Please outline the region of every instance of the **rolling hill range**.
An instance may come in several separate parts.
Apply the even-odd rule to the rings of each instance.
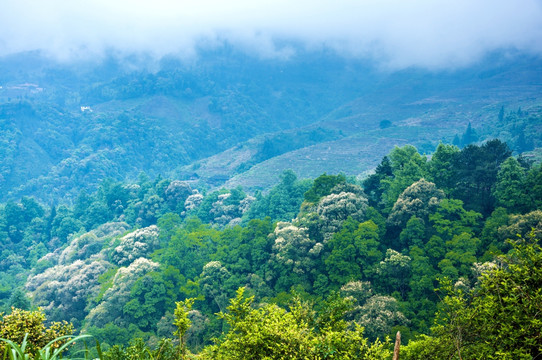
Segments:
[[[222,49],[200,54],[198,59],[189,63],[169,57],[156,61],[145,58],[117,58],[112,56],[99,62],[72,64],[56,63],[34,52],[0,58],[3,71],[0,77],[0,201],[31,194],[44,201],[71,201],[83,188],[92,192],[103,179],[130,180],[144,172],[153,178],[158,175],[188,180],[201,187],[240,186],[248,190],[265,189],[276,183],[282,170],[293,169],[301,178],[314,177],[324,172],[361,175],[371,170],[394,145],[414,144],[421,152],[432,153],[439,141],[450,142],[465,133],[469,122],[476,133],[476,141],[499,136],[517,151],[524,152],[542,147],[542,59],[496,54],[470,68],[436,72],[412,68],[394,72],[376,68],[365,62],[337,57],[329,53],[301,53],[287,60],[264,60]]]

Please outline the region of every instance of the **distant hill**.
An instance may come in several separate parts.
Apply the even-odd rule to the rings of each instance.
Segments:
[[[461,137],[470,122],[478,141],[497,136],[508,142],[518,151],[530,151],[541,147],[542,59],[524,57],[508,58],[496,55],[471,68],[442,72],[408,69],[392,73],[379,70],[361,61],[344,59],[328,53],[301,53],[290,60],[263,60],[225,50],[202,54],[193,63],[183,63],[171,57],[154,62],[144,58],[109,58],[99,63],[59,64],[42,57],[39,53],[27,53],[1,58],[0,91],[0,201],[30,194],[45,201],[70,201],[83,189],[93,190],[105,177],[120,180],[136,178],[141,171],[151,175],[185,179],[206,187],[241,185],[249,190],[270,188],[284,169],[292,168],[300,178],[316,176],[324,172],[360,175],[372,169],[393,146],[409,143],[429,154],[441,140],[451,143],[456,136]]]

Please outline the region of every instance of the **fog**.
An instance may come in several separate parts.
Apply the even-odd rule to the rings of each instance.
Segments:
[[[251,0],[183,0],[177,1],[155,0],[151,1],[133,0],[2,0],[0,7],[0,55],[39,49],[54,57],[63,60],[93,56],[99,58],[106,50],[121,53],[148,53],[158,57],[171,54],[186,58],[197,56],[198,50],[220,46],[226,42],[248,53],[261,57],[284,59],[294,55],[299,45],[308,50],[331,49],[344,56],[376,60],[379,64],[392,68],[415,66],[430,68],[462,67],[473,63],[492,52],[542,54],[542,0],[353,0]]]

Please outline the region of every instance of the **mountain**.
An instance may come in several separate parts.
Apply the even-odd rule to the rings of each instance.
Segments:
[[[117,57],[112,55],[103,59],[76,63],[58,63],[37,52],[19,54],[1,58],[0,93],[0,201],[31,194],[45,202],[70,202],[83,189],[93,191],[103,179],[133,180],[143,171],[153,178],[158,175],[189,180],[201,187],[242,186],[248,190],[267,189],[278,181],[278,176],[284,169],[293,169],[301,178],[314,177],[324,172],[357,175],[368,173],[394,145],[414,144],[421,152],[432,153],[440,140],[451,142],[456,135],[461,137],[470,122],[478,141],[497,136],[517,147],[518,152],[542,147],[541,130],[542,59],[517,55],[495,54],[468,68],[436,72],[415,68],[393,71],[378,68],[368,62],[336,56],[332,53],[300,51],[287,60],[260,59],[225,48],[200,53],[197,59],[184,62],[172,57],[155,60],[147,56]]]

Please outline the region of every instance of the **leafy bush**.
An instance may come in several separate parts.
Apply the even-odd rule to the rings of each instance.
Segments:
[[[73,331],[73,326],[65,321],[61,322],[53,322],[47,327],[45,326],[46,318],[44,313],[39,309],[35,311],[30,311],[13,308],[11,314],[7,315],[0,313],[0,337],[6,344],[0,344],[0,354],[4,353],[7,344],[14,349],[13,345],[18,344],[22,344],[18,349],[35,357],[36,357],[40,349],[49,347],[50,351],[55,351],[59,349],[65,349],[64,345]]]

